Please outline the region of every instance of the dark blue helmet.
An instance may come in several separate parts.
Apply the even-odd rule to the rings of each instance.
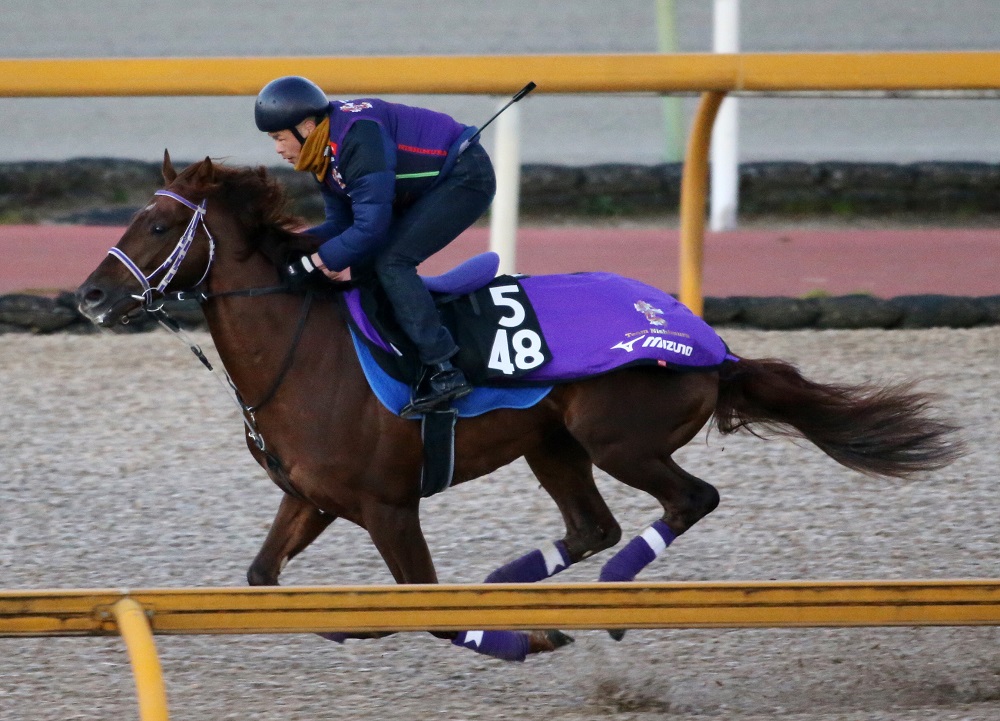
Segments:
[[[270,81],[258,94],[255,107],[255,120],[257,128],[263,132],[276,132],[293,128],[308,118],[327,115],[330,102],[323,90],[310,80],[299,76],[287,76]]]

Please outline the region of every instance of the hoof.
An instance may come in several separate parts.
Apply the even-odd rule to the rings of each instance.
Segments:
[[[550,652],[574,642],[574,639],[568,635],[558,630],[549,630],[545,631],[534,631],[529,634],[529,654],[538,653]]]
[[[611,630],[608,630],[609,635],[614,641],[618,642],[622,641],[626,633],[626,629],[615,629]]]

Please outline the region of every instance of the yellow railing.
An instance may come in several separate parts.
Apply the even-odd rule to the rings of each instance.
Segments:
[[[166,695],[152,634],[210,634],[344,632],[549,628],[580,629],[751,627],[932,626],[1000,625],[1000,580],[913,580],[885,581],[550,584],[524,584],[266,588],[245,588],[110,590],[0,590],[0,636],[73,636],[122,634],[132,661],[142,721],[164,721],[168,718]]]
[[[1000,52],[903,52],[873,53],[692,54],[471,56],[325,57],[109,59],[0,59],[0,97],[255,95],[266,82],[280,75],[303,74],[340,94],[510,94],[531,80],[538,84],[538,93],[704,92],[688,149],[682,186],[680,299],[697,313],[703,312],[702,260],[708,144],[718,104],[727,92],[739,92],[1000,90]]]
[[[587,93],[740,91],[757,92],[882,90],[995,89],[1000,87],[1000,52],[902,52],[894,53],[805,53],[560,55],[340,57],[333,56],[228,58],[0,59],[0,97],[255,95],[266,82],[282,74],[303,74],[340,94],[511,94],[529,79],[539,84],[536,93]]]

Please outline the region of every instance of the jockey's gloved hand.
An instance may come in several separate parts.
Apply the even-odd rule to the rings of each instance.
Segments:
[[[293,289],[297,289],[302,288],[310,277],[323,276],[322,270],[312,260],[310,255],[306,254],[296,259],[284,267],[282,274],[285,282]]]

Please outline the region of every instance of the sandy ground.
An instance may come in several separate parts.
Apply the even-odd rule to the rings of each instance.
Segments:
[[[804,721],[1000,719],[1000,628],[964,628],[636,631],[617,644],[601,631],[578,632],[573,646],[519,665],[490,660],[419,633],[337,645],[312,636],[163,637],[158,640],[173,718],[178,719],[600,719],[794,719]],[[160,333],[137,336],[0,336],[0,447],[6,473],[0,485],[0,571],[6,588],[239,586],[281,496],[248,456],[235,412],[210,375],[171,337]],[[676,455],[682,465],[720,487],[723,504],[642,575],[643,580],[957,578],[996,577],[1000,541],[995,473],[1000,327],[969,330],[818,332],[727,332],[724,338],[741,355],[786,357],[819,381],[922,378],[925,388],[942,393],[938,408],[961,423],[969,454],[945,470],[908,482],[869,479],[847,471],[809,447],[745,437],[700,436]],[[521,462],[426,501],[422,521],[443,582],[478,582],[501,563],[563,533],[557,512]],[[120,639],[0,639],[0,720],[47,721],[135,718],[137,709],[128,661]],[[285,584],[385,584],[391,579],[364,533],[340,520],[285,571]],[[638,533],[659,514],[652,500],[603,476],[599,485],[628,535]],[[593,581],[601,567],[600,560],[572,567],[559,580]]]

